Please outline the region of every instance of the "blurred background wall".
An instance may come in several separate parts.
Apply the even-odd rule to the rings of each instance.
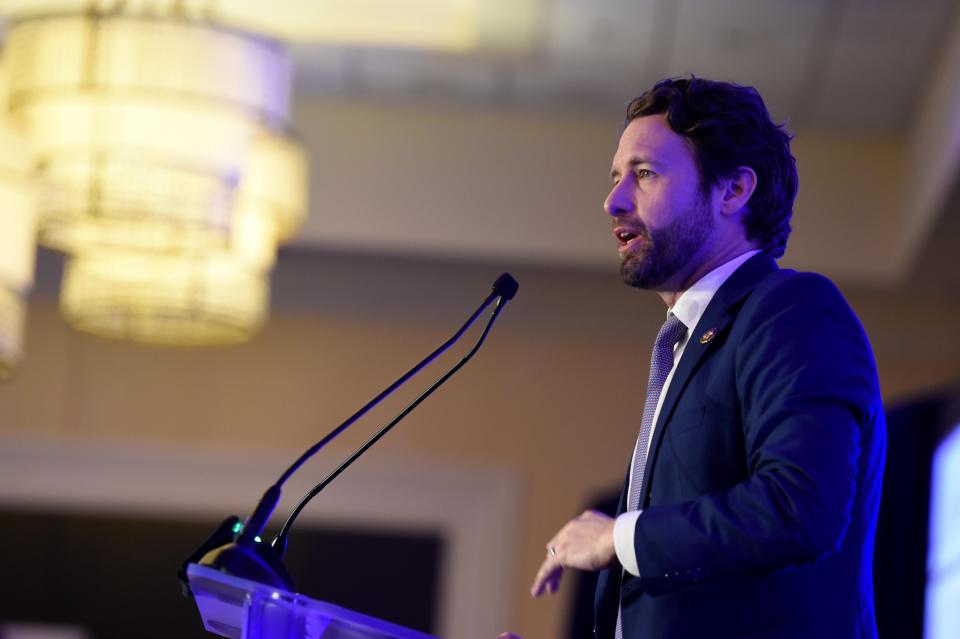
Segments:
[[[534,2],[529,43],[504,50],[429,51],[410,46],[326,43],[300,33],[290,36],[296,69],[293,123],[311,157],[309,216],[296,242],[281,250],[273,277],[269,325],[248,345],[194,349],[150,347],[84,335],[66,327],[55,306],[62,260],[42,250],[29,309],[24,360],[16,377],[0,385],[0,498],[6,511],[105,513],[213,523],[231,511],[243,515],[288,461],[447,337],[506,269],[520,280],[520,291],[475,360],[315,502],[308,524],[426,532],[448,540],[438,568],[440,597],[430,631],[455,638],[492,637],[509,628],[531,639],[563,636],[570,615],[571,589],[537,602],[526,593],[550,538],[562,523],[621,482],[636,431],[650,347],[665,310],[657,296],[626,289],[620,282],[609,225],[601,208],[623,104],[663,76],[689,73],[758,86],[775,116],[793,131],[801,185],[785,266],[822,272],[836,281],[865,326],[876,354],[885,401],[891,408],[960,381],[960,268],[960,13],[951,1],[762,2],[689,0],[579,2]],[[315,481],[416,394],[408,388],[304,470]],[[290,489],[279,511],[291,508],[300,489]]]

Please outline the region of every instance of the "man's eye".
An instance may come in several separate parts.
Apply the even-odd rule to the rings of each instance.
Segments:
[[[637,169],[636,174],[639,179],[651,177],[655,175],[652,170],[640,168],[642,169]]]

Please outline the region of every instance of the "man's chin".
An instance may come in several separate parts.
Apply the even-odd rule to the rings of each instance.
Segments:
[[[622,279],[627,286],[642,289],[647,289],[651,288],[650,275],[651,270],[648,265],[634,257],[628,256],[621,262],[620,269]]]
[[[647,290],[655,290],[669,278],[670,274],[663,272],[655,266],[648,256],[643,259],[628,254],[622,261],[620,267],[621,277],[626,285],[635,288]]]

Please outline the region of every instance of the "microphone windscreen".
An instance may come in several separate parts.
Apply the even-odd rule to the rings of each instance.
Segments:
[[[518,282],[508,273],[501,274],[493,284],[493,293],[500,296],[505,300],[510,300],[515,296],[518,290],[519,286]]]

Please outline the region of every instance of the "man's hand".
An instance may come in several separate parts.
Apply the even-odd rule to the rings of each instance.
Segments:
[[[566,524],[546,545],[547,555],[537,574],[531,590],[533,596],[538,597],[546,590],[552,594],[557,591],[564,567],[593,571],[609,567],[616,562],[613,533],[614,519],[596,511],[588,510]]]

